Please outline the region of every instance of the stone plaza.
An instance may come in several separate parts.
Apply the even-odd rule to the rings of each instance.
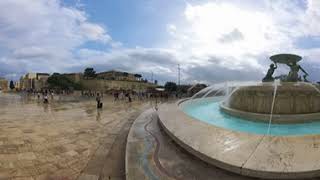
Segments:
[[[137,101],[130,104],[119,102],[114,103],[111,99],[105,98],[104,101],[105,104],[103,110],[97,110],[95,104],[94,100],[71,101],[66,100],[62,102],[53,101],[48,104],[44,104],[33,98],[21,97],[14,94],[0,94],[1,101],[0,108],[1,119],[0,130],[0,179],[31,179],[85,179],[97,177],[102,177],[116,179],[124,179],[124,169],[117,166],[122,167],[124,160],[115,159],[119,153],[124,153],[124,149],[117,148],[117,143],[121,143],[121,134],[125,134],[122,140],[126,139],[126,133],[122,131],[128,131],[132,122],[140,113],[143,109],[149,107],[148,103]],[[113,158],[107,158],[111,153]]]
[[[21,180],[112,180],[116,179],[138,180],[197,179],[210,180],[223,179],[227,180],[238,179],[304,179],[319,178],[320,168],[318,155],[319,149],[320,105],[317,101],[320,97],[318,84],[307,82],[306,75],[303,80],[297,74],[302,68],[297,63],[287,64],[292,67],[288,75],[273,78],[273,70],[277,65],[271,66],[262,82],[237,82],[233,84],[228,83],[210,86],[200,91],[190,98],[177,99],[154,96],[150,97],[128,96],[124,99],[110,96],[101,97],[100,94],[84,96],[79,94],[51,95],[48,103],[48,97],[29,92],[0,94],[1,119],[0,128],[0,179]],[[289,54],[280,54],[274,63],[284,64],[289,60],[283,57],[297,57]]]

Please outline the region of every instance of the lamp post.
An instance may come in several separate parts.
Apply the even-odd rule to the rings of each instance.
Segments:
[[[151,71],[151,82],[153,82],[153,71]]]
[[[180,64],[178,64],[178,89],[177,87],[178,98],[180,98],[180,73],[181,67],[180,69]]]

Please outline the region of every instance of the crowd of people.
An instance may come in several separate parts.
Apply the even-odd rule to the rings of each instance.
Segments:
[[[60,90],[49,90],[51,89],[35,90],[31,89],[29,90],[21,91],[21,92],[29,97],[33,97],[37,99],[39,101],[37,102],[43,101],[43,103],[48,104],[49,102],[49,100],[53,100],[55,98],[53,97],[67,96],[73,94],[73,92],[72,91]]]
[[[115,103],[117,102],[121,102],[130,103],[133,101],[155,100],[160,99],[168,99],[169,95],[163,92],[159,93],[160,92],[141,92],[143,91],[138,92],[131,90],[112,90],[103,92],[99,91],[93,91],[89,90],[83,91],[77,91],[55,90],[45,89],[40,91],[32,90],[23,91],[23,93],[27,93],[28,97],[32,96],[34,98],[38,100],[38,102],[44,102],[42,103],[47,104],[50,102],[55,100],[58,101],[63,101],[69,98],[81,99],[86,100],[90,100],[95,99],[95,100],[97,104],[97,108],[100,109],[103,107],[103,97],[105,96],[109,96]]]

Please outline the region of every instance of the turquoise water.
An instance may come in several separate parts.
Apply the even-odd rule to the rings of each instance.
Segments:
[[[181,107],[184,112],[190,116],[201,121],[223,128],[229,129],[237,131],[250,133],[257,134],[267,134],[268,128],[268,124],[264,123],[249,121],[239,118],[228,115],[220,111],[219,106],[220,101],[214,100],[209,101],[207,100],[197,100],[193,102],[188,101],[182,104]],[[270,130],[269,134],[277,136],[290,135],[301,135],[320,134],[320,122],[310,122],[312,123],[289,124],[272,124]]]

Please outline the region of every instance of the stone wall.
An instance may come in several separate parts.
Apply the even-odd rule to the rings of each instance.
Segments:
[[[5,91],[9,90],[8,89],[8,82],[9,81],[0,79],[0,90]]]
[[[116,89],[119,90],[121,89],[126,90],[145,91],[149,88],[152,87],[156,87],[156,85],[151,83],[147,83],[138,81],[124,81],[106,80],[102,80],[97,79],[93,80],[82,80],[79,82],[83,85],[84,89],[100,91],[112,90]]]
[[[83,78],[83,74],[81,73],[69,73],[65,74],[62,75],[64,75],[71,80],[77,83],[79,83],[82,78]]]
[[[274,114],[296,114],[319,113],[320,111],[320,93],[313,87],[309,85],[300,85],[286,84],[278,87],[275,100],[274,109]],[[237,90],[230,98],[228,103],[230,108],[236,109],[242,111],[249,112],[266,114],[270,114],[273,97],[274,86],[252,86],[250,87],[243,87]]]

